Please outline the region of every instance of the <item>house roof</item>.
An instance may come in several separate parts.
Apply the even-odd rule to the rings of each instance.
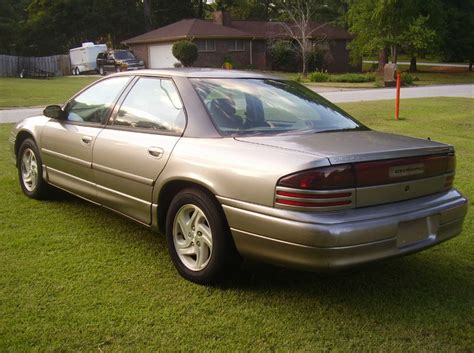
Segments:
[[[210,21],[198,19],[184,19],[166,26],[162,27],[156,29],[138,36],[125,40],[124,43],[131,44],[169,41],[173,40],[193,38],[248,38],[253,36],[251,34],[229,26],[218,25]]]
[[[246,21],[232,20],[231,25],[232,27],[246,32],[258,38],[287,37],[287,32],[284,26],[288,26],[296,35],[299,32],[296,26],[289,23],[274,21]],[[309,25],[311,33],[311,37],[324,37],[328,39],[350,39],[352,38],[351,34],[342,28],[331,25],[326,23],[310,22]]]
[[[244,39],[248,38],[263,39],[288,37],[285,30],[282,22],[254,21],[232,21],[229,26],[217,24],[211,20],[191,19],[185,19],[126,40],[122,43],[129,44],[138,44],[145,43],[166,42],[183,39],[204,38],[237,38]],[[323,37],[329,39],[351,39],[352,37],[346,30],[327,24],[323,24],[312,22],[309,24],[314,31],[310,37]],[[288,24],[297,34],[295,26]]]

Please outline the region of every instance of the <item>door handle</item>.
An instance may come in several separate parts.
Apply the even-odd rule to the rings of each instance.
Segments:
[[[164,152],[162,148],[152,146],[148,148],[148,152],[152,157],[159,158],[163,155]]]
[[[89,144],[92,142],[93,138],[90,136],[82,136],[81,140],[84,142],[82,143]]]

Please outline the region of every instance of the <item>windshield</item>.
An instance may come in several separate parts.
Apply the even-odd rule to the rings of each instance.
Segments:
[[[270,134],[293,133],[310,133],[347,130],[369,130],[367,128],[343,111],[311,90],[295,82],[269,79],[217,79],[201,78],[191,80],[198,94],[208,111],[214,124],[223,135]]]
[[[115,59],[122,60],[132,60],[136,59],[134,55],[131,52],[127,51],[117,51],[113,53],[115,54],[114,55]]]

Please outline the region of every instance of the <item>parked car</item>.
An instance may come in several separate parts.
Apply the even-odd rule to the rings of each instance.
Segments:
[[[166,235],[171,259],[181,275],[194,282],[207,283],[218,280],[238,264],[241,257],[251,257],[272,263],[312,270],[344,268],[419,251],[447,240],[460,233],[467,210],[467,200],[453,186],[455,171],[455,152],[453,146],[433,141],[374,131],[314,92],[295,82],[251,72],[198,69],[171,69],[125,72],[103,78],[78,93],[62,106],[47,106],[41,116],[26,118],[13,129],[10,140],[21,188],[28,197],[39,199],[47,197],[54,186],[108,208]]]
[[[89,72],[95,72],[97,68],[96,64],[96,60],[98,53],[103,52],[107,50],[106,44],[95,44],[91,42],[84,42],[81,47],[70,49],[70,56],[72,72],[73,75],[78,75],[82,73]]]
[[[144,62],[136,57],[131,51],[125,50],[111,50],[104,52],[97,54],[97,67],[98,72],[102,75],[106,75],[107,72],[117,72],[144,69]]]

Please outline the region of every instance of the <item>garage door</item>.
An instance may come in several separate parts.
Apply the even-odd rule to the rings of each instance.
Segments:
[[[169,68],[174,67],[174,64],[179,61],[173,56],[172,51],[172,43],[170,44],[165,44],[153,45],[149,46],[149,68]]]

